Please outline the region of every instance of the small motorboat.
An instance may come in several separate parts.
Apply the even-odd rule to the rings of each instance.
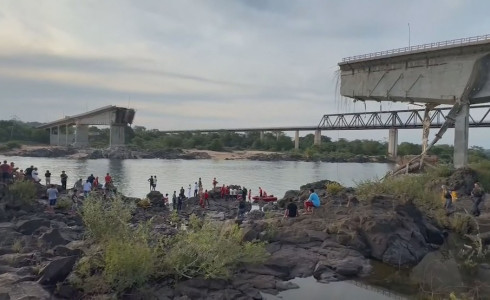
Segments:
[[[262,197],[262,201],[267,202],[274,202],[278,200],[274,195],[267,195]],[[254,202],[258,202],[260,199],[260,197],[259,196],[256,196],[252,197],[252,198]]]

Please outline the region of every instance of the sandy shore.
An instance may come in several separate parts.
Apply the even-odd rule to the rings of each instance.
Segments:
[[[210,159],[221,160],[244,160],[248,159],[253,156],[259,154],[271,154],[275,152],[263,151],[259,151],[245,150],[241,151],[223,152],[213,151],[207,150],[187,149],[183,149],[184,153],[206,153],[212,158]]]

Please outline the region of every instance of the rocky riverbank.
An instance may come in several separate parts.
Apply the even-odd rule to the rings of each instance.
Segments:
[[[287,281],[292,278],[313,276],[322,283],[369,276],[373,269],[373,262],[380,262],[398,268],[409,268],[418,264],[426,255],[439,249],[446,241],[447,231],[437,226],[436,222],[411,201],[401,201],[390,195],[376,195],[366,201],[358,199],[355,190],[346,187],[333,193],[326,188],[330,181],[322,181],[303,186],[298,190],[289,191],[278,203],[264,205],[264,212],[248,208],[249,212],[243,221],[238,222],[243,231],[243,239],[247,241],[259,240],[267,243],[266,248],[269,256],[264,263],[239,267],[229,279],[215,279],[195,278],[177,281],[169,277],[150,282],[142,288],[124,292],[126,299],[262,299],[262,293],[276,294],[284,290],[299,287]],[[85,230],[83,222],[78,215],[70,213],[71,203],[67,194],[61,194],[60,205],[54,214],[45,212],[46,197],[44,187],[37,185],[36,201],[21,201],[7,187],[0,185],[0,299],[87,299],[97,295],[86,295],[77,284],[80,280],[74,271],[81,262],[94,258],[94,248],[84,236]],[[153,192],[148,195],[148,204],[142,206],[139,199],[123,197],[128,205],[137,203],[130,221],[135,225],[151,220],[152,237],[171,236],[184,229],[178,227],[168,206],[163,203],[160,192]],[[224,224],[236,223],[237,202],[219,199],[217,192],[211,194],[210,206],[206,209],[200,207],[196,198],[186,200],[178,221],[186,224],[192,215]],[[283,219],[283,207],[291,200],[301,208],[311,186],[321,198],[321,207],[310,214],[294,218]],[[467,173],[460,172],[445,181],[454,185],[460,185],[461,197],[457,203],[458,209],[466,209],[470,203],[464,192],[470,180]],[[485,211],[480,221],[483,225],[488,216]],[[107,297],[111,297],[111,291],[104,291]],[[490,241],[484,240],[485,247]]]
[[[386,156],[372,156],[360,155],[341,157],[308,158],[298,154],[290,153],[259,151],[233,151],[223,152],[204,150],[174,149],[170,149],[151,151],[134,150],[122,147],[111,149],[79,149],[71,147],[43,146],[23,146],[22,148],[9,150],[1,154],[8,156],[35,157],[67,158],[78,159],[152,159],[205,159],[228,160],[246,160],[269,161],[312,161],[335,162],[351,162],[360,163],[375,162],[380,163],[391,162]]]

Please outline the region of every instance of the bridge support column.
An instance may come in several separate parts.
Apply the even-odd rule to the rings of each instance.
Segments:
[[[296,130],[295,133],[295,149],[298,150],[299,150],[299,130]]]
[[[76,125],[75,137],[75,141],[74,146],[77,147],[81,147],[88,146],[88,125]],[[66,137],[66,141],[67,139],[68,129],[66,126],[66,133],[65,131]]]
[[[388,156],[392,158],[396,158],[397,157],[398,137],[398,129],[394,128],[390,128],[392,129],[389,129],[388,150]]]
[[[280,133],[281,132],[277,132],[275,133],[276,135],[276,141],[279,141]]]
[[[264,133],[265,132],[261,131],[260,132],[259,138],[261,142],[264,141]]]
[[[322,130],[318,129],[315,131],[314,140],[314,145],[320,145],[321,143],[321,131]]]
[[[454,146],[454,154],[453,159],[455,169],[456,168],[465,167],[468,163],[468,149],[469,127],[469,103],[465,102],[467,103],[462,104],[461,108],[456,118],[455,123]]]
[[[111,125],[110,128],[110,147],[114,147],[121,146],[125,145],[125,125]]]
[[[60,143],[60,134],[61,136],[60,126],[57,126],[57,144],[59,147]]]

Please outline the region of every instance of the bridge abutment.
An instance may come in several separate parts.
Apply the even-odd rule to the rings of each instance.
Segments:
[[[468,163],[468,149],[469,127],[469,103],[467,102],[462,104],[459,112],[456,117],[455,122],[454,147],[454,155],[453,157],[454,167],[458,168],[466,166]]]
[[[392,129],[389,129],[388,150],[388,156],[392,158],[396,158],[397,157],[398,139],[398,129],[394,128],[390,128]]]

